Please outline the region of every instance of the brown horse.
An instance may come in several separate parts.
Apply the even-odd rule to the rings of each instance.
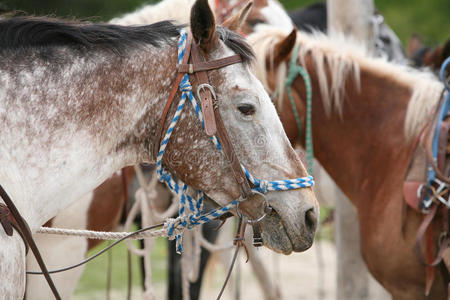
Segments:
[[[267,28],[249,36],[249,41],[257,51],[257,61],[256,72],[268,90],[277,91],[279,96],[276,103],[282,122],[290,140],[295,143],[302,143],[306,134],[297,128],[293,110],[286,94],[284,84],[291,52],[296,43],[299,47],[298,57],[294,60],[310,73],[312,92],[312,132],[314,143],[314,155],[357,208],[360,225],[361,249],[365,261],[371,273],[391,294],[394,299],[444,299],[447,293],[442,278],[438,275],[428,298],[424,296],[425,286],[425,268],[419,261],[413,251],[415,237],[423,216],[405,205],[402,193],[403,182],[409,166],[412,144],[419,131],[429,119],[433,106],[437,103],[443,85],[431,75],[387,63],[381,59],[370,58],[362,47],[357,47],[354,42],[340,37],[331,38],[317,34],[313,36],[294,32],[288,34],[279,30]],[[300,114],[303,128],[305,128],[306,88],[302,77],[297,77],[291,86],[296,106]],[[442,221],[439,216],[434,220],[436,224],[433,239],[437,239],[437,230]],[[407,217],[403,220],[404,212]]]
[[[450,39],[445,42],[435,47],[426,47],[423,43],[420,37],[416,34],[413,34],[408,41],[407,52],[408,57],[414,67],[427,67],[431,68],[434,72],[438,73],[441,66],[445,59],[450,56]]]

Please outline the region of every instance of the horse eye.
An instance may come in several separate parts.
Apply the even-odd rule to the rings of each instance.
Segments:
[[[244,104],[237,107],[242,114],[247,115],[253,115],[255,112],[255,107],[253,105],[249,104]]]

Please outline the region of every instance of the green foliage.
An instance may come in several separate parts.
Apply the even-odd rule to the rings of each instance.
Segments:
[[[450,38],[450,0],[429,0],[425,1],[421,0],[376,0],[377,7],[385,17],[386,21],[405,43],[413,33],[418,33],[428,45],[433,45],[438,44],[443,42]]]
[[[419,34],[427,45],[435,45],[443,42],[450,38],[450,0],[374,0],[377,8],[384,16],[385,20],[405,44],[410,36],[414,33]],[[317,2],[323,2],[325,1],[307,0],[281,0],[286,9],[290,10],[298,7],[302,7]]]

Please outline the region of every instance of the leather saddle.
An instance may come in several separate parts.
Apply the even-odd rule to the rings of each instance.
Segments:
[[[420,140],[423,135],[423,131],[414,143],[412,156],[410,161],[410,165],[403,184],[403,193],[404,199],[409,206],[418,212],[424,212],[423,199],[423,194],[421,191],[421,186],[426,183],[428,165],[425,150],[420,144]],[[450,138],[449,134],[450,128],[450,118],[446,118],[440,125],[440,129],[438,139],[438,147],[437,166],[443,173],[449,175],[450,167]]]
[[[429,157],[426,152],[426,146],[423,145],[422,140],[426,143],[427,138],[423,138],[425,127],[414,143],[412,149],[410,164],[403,185],[403,193],[404,199],[408,206],[414,210],[424,215],[423,221],[418,230],[414,249],[419,260],[426,267],[425,288],[425,294],[428,295],[431,289],[435,276],[435,267],[439,265],[444,280],[450,289],[450,281],[449,270],[450,268],[448,240],[449,242],[449,208],[438,201],[427,208],[424,204],[424,198],[429,191],[427,180],[427,174],[430,167]],[[438,134],[437,169],[448,177],[450,174],[450,117],[446,117],[440,124],[440,129]],[[439,209],[443,218],[441,228],[440,240],[436,242],[433,238],[433,233],[431,224]],[[425,245],[425,257],[423,256],[421,248],[424,239]],[[428,134],[433,134],[435,127],[425,126],[430,128]],[[403,219],[403,226],[406,219],[406,210],[404,210]],[[450,197],[447,189],[445,192],[444,198]]]

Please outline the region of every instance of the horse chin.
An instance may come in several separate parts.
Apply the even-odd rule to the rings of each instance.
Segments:
[[[314,239],[314,234],[310,237],[304,237],[300,239],[298,235],[293,233],[289,234],[289,229],[287,229],[281,218],[275,213],[270,214],[266,216],[266,217],[261,223],[261,227],[262,231],[261,234],[263,241],[263,245],[277,253],[281,253],[287,255],[291,254],[293,252],[301,252],[305,251],[311,247]]]

